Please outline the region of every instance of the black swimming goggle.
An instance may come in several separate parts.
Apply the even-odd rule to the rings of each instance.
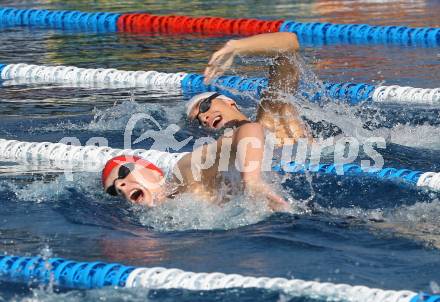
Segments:
[[[112,185],[107,188],[105,192],[113,196],[117,196],[119,195],[115,185],[116,180],[120,180],[125,178],[133,171],[135,167],[134,163],[128,163],[121,165],[118,170],[118,177],[114,180]]]
[[[212,100],[222,95],[218,92],[202,100],[199,104],[198,109],[199,109],[197,115],[196,114],[196,119],[198,119],[200,121],[198,117],[201,113],[205,113],[210,110],[210,109],[212,105]]]

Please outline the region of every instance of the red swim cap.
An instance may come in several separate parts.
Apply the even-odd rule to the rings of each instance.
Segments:
[[[120,165],[122,165],[126,163],[135,163],[140,165],[148,169],[159,172],[162,176],[164,175],[162,170],[152,163],[138,156],[126,155],[120,155],[108,160],[105,166],[102,171],[102,184],[104,185],[105,182],[108,177],[114,168]]]

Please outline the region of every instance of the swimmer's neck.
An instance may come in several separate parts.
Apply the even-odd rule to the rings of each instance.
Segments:
[[[237,128],[243,125],[252,122],[247,118],[243,118],[245,119],[238,120],[238,119],[230,121],[224,124],[223,128],[225,129],[230,128]]]

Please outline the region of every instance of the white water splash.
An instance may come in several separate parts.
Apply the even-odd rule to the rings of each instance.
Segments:
[[[143,288],[135,288],[131,289],[123,288],[118,288],[106,287],[108,288],[94,289],[83,291],[75,290],[63,293],[54,293],[39,289],[32,289],[30,297],[15,298],[9,301],[16,302],[57,302],[61,301],[70,302],[104,301],[108,302],[131,301],[143,301],[147,302],[151,300],[148,297],[150,290]]]
[[[184,194],[173,200],[168,201],[159,207],[150,209],[138,208],[138,213],[140,220],[143,225],[149,226],[159,231],[190,230],[203,229],[207,230],[216,229],[231,229],[247,225],[256,223],[263,220],[271,214],[264,201],[258,200],[253,200],[249,198],[237,197],[225,204],[221,206],[206,202],[195,200],[190,194]]]
[[[173,104],[173,106],[164,106],[163,104],[153,103],[138,103],[133,99],[117,102],[108,108],[102,109],[95,109],[92,111],[93,115],[93,121],[86,123],[73,123],[70,121],[63,121],[54,125],[39,127],[35,127],[30,130],[33,132],[48,132],[71,131],[89,131],[93,132],[108,131],[124,130],[130,117],[137,113],[146,113],[160,117],[164,120],[162,126],[165,126],[171,123],[178,123],[182,120],[182,116],[184,112],[184,102],[178,102]],[[167,96],[170,98],[176,98],[172,96]],[[164,98],[159,99],[163,100]]]
[[[438,126],[423,125],[413,126],[399,124],[395,126],[390,130],[391,142],[397,144],[412,147],[420,147],[422,148],[440,150],[440,130]]]
[[[409,206],[401,206],[391,209],[376,209],[366,210],[359,207],[343,208],[319,208],[325,212],[343,218],[348,217],[355,218],[359,221],[368,222],[370,226],[377,231],[386,230],[393,232],[397,236],[402,236],[422,242],[429,246],[440,248],[440,220],[437,218],[440,217],[440,201],[437,197],[430,202],[418,202]]]
[[[72,193],[72,189],[83,194],[97,201],[106,195],[100,190],[101,185],[98,178],[92,173],[80,173],[76,172],[71,174],[73,176],[73,180],[66,178],[61,172],[49,175],[42,175],[30,182],[23,183],[19,181],[9,180],[0,180],[0,188],[2,192],[8,190],[13,192],[17,201],[22,202],[42,203],[49,202],[56,202],[61,199],[69,198]]]

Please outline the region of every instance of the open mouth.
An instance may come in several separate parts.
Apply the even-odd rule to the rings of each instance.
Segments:
[[[222,121],[222,118],[223,117],[220,116],[216,117],[213,121],[211,125],[213,129],[214,127],[216,130],[219,126],[221,121]]]
[[[135,191],[131,193],[130,198],[133,201],[137,203],[140,203],[141,200],[142,202],[143,196],[144,195],[142,191],[143,190],[138,189],[136,190]]]

